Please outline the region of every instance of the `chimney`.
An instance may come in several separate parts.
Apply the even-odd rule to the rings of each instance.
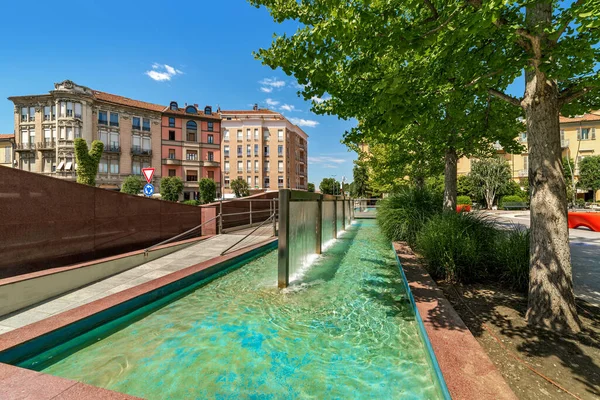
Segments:
[[[258,110],[258,104],[255,103],[253,107],[253,110],[256,111]]]

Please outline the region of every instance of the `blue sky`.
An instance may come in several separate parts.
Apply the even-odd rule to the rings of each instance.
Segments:
[[[352,180],[352,162],[357,156],[340,143],[343,133],[353,126],[353,122],[340,120],[331,116],[319,116],[310,112],[310,104],[296,95],[295,81],[280,71],[273,71],[253,58],[252,52],[270,45],[274,33],[293,32],[297,26],[291,23],[280,25],[273,23],[266,9],[256,9],[243,0],[195,1],[172,3],[152,0],[138,1],[87,0],[71,2],[67,8],[56,7],[57,3],[36,1],[29,3],[25,12],[20,2],[6,2],[0,15],[0,52],[3,61],[0,65],[0,134],[13,132],[13,105],[6,98],[10,96],[47,93],[55,83],[67,79],[94,89],[165,105],[174,99],[180,103],[220,106],[224,109],[248,109],[254,103],[283,112],[285,116],[300,124],[309,136],[309,181],[318,185],[322,178],[335,175],[339,181],[343,175]],[[176,70],[166,70],[164,64]]]

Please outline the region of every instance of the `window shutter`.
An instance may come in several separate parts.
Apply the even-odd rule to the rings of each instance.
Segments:
[[[581,128],[577,128],[577,139],[578,141],[581,140]]]
[[[594,140],[596,139],[596,135],[595,128],[596,127],[592,128],[592,135],[591,139]]]

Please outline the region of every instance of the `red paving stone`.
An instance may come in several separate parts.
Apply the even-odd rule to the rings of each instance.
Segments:
[[[394,247],[398,256],[415,300],[416,306],[424,325],[448,389],[453,399],[475,400],[498,399],[517,399],[517,398],[487,355],[428,273],[422,268],[411,249],[403,243],[395,243]]]

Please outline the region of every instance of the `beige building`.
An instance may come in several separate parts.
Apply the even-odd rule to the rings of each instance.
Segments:
[[[73,140],[80,137],[86,140],[90,147],[92,140],[101,140],[104,144],[104,151],[99,166],[97,185],[107,188],[117,189],[124,178],[129,175],[141,175],[141,168],[152,167],[156,168],[154,181],[157,182],[161,172],[161,111],[166,107],[135,100],[91,89],[68,80],[54,84],[54,89],[47,94],[8,97],[14,104],[15,156],[16,166],[21,169],[70,180],[76,180],[76,167]]]
[[[308,135],[301,129],[289,121],[280,113],[266,109],[259,109],[256,105],[253,110],[235,111],[221,111],[222,125],[221,160],[224,194],[230,196],[233,192],[230,187],[231,181],[241,178],[246,181],[251,189],[258,190],[276,190],[282,188],[306,190],[308,181],[307,172],[307,143]]]
[[[13,167],[14,151],[14,134],[0,134],[0,166]]]
[[[596,131],[600,135],[600,111],[593,111],[593,112],[571,118],[560,116],[562,157],[568,157],[574,161],[574,166],[575,177],[577,180],[579,173],[579,164],[581,160],[588,156],[595,156],[600,155],[600,139],[597,139]],[[529,161],[528,156],[527,133],[523,132],[517,139],[524,147],[524,152],[517,154],[506,153],[499,145],[497,149],[499,154],[503,156],[508,162],[511,168],[513,179],[525,186],[528,176]],[[467,158],[461,158],[458,163],[458,174],[467,174],[470,170],[471,164],[471,160]],[[591,201],[592,197],[591,191],[578,189],[579,196]],[[600,198],[600,191],[598,191],[596,198]]]

